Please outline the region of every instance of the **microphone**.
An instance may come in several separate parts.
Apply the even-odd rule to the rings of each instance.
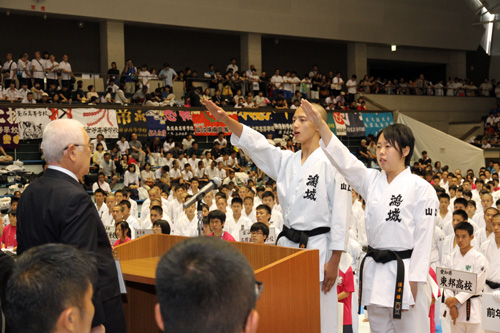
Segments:
[[[206,194],[214,189],[219,187],[223,181],[219,178],[215,177],[209,181],[207,185],[206,185],[197,193],[187,201],[183,204],[183,208],[187,208],[189,207],[198,201],[203,199],[203,198]]]

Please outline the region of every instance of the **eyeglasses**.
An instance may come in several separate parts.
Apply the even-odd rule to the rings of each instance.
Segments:
[[[63,151],[66,150],[72,145],[76,147],[89,147],[90,149],[91,144],[89,143],[87,144],[70,144],[63,149]]]

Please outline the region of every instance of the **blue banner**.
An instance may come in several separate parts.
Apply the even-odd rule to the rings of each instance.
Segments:
[[[362,113],[365,129],[366,136],[370,134],[377,136],[378,132],[382,129],[394,123],[393,116],[391,112],[384,112],[382,113]]]

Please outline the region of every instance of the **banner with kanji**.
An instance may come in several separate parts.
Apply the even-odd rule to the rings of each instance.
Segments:
[[[147,133],[147,137],[150,138],[158,137],[163,140],[166,138],[166,129],[164,117],[161,110],[151,110],[146,112],[146,123],[148,131]]]
[[[41,139],[43,134],[43,130],[47,124],[51,121],[51,117],[58,117],[59,113],[57,109],[41,108],[19,108],[16,109],[19,132],[19,139],[22,140],[37,139]]]
[[[364,137],[365,135],[365,128],[362,116],[362,114],[358,112],[353,112],[355,113],[346,113],[344,119],[346,123],[346,129],[348,138],[349,137]]]
[[[84,127],[88,134],[90,138],[96,138],[98,134],[103,134],[105,138],[118,138],[119,134],[118,126],[116,116],[116,110],[112,109],[75,109],[72,113],[73,119],[78,120]]]
[[[230,135],[231,133],[228,128],[224,123],[217,121],[209,112],[202,111],[198,112],[192,112],[192,119],[195,132],[195,135],[212,136],[217,136],[219,132],[223,132],[225,136],[226,135]],[[233,118],[234,120],[238,120],[238,117],[236,113],[229,112],[229,117]]]
[[[180,137],[185,137],[189,134],[194,134],[194,129],[191,112],[189,111],[184,111],[162,110],[163,114],[166,128],[167,136]]]
[[[0,108],[0,145],[5,148],[10,149],[14,149],[18,147],[20,138],[19,137],[19,131],[16,110],[11,108]]]
[[[274,128],[274,136],[280,138],[284,136],[293,137],[293,125],[292,123],[293,113],[289,112],[273,112],[272,117],[272,121]]]
[[[119,127],[119,136],[125,136],[127,140],[130,140],[131,135],[133,132],[137,133],[138,140],[144,143],[148,140],[147,134],[147,130],[146,117],[145,111],[140,110],[118,109],[116,113],[117,122]]]
[[[345,113],[335,112],[333,113],[334,123],[335,121],[336,135],[339,136],[346,136],[347,134],[347,130],[345,120]]]
[[[273,114],[272,112],[238,112],[238,118],[239,122],[244,124],[253,129],[264,135],[270,134],[274,134],[275,129],[272,118]]]
[[[394,123],[393,116],[392,112],[385,112],[381,113],[362,113],[365,129],[365,134],[367,135],[371,134],[377,136],[379,131],[388,126]]]

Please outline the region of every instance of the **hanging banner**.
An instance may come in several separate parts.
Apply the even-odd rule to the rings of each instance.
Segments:
[[[167,136],[181,137],[185,137],[189,134],[193,134],[194,130],[191,112],[189,111],[183,111],[163,110],[163,114],[165,122]]]
[[[158,137],[163,140],[166,138],[166,129],[164,117],[161,110],[151,110],[146,112],[147,137],[149,138]]]
[[[259,132],[264,135],[270,134],[274,134],[275,129],[272,118],[273,114],[272,112],[238,112],[238,121]]]
[[[192,119],[195,132],[195,135],[212,136],[217,136],[219,132],[223,132],[225,136],[226,135],[230,135],[231,133],[228,128],[224,123],[216,121],[209,112],[203,111],[198,112],[192,112]],[[239,120],[237,114],[233,112],[228,112],[229,116],[235,120]]]
[[[43,130],[47,124],[51,121],[50,117],[54,114],[56,118],[59,110],[46,108],[31,109],[25,108],[16,109],[18,123],[19,133],[19,140],[41,139],[43,134]]]
[[[336,135],[339,136],[346,136],[347,134],[346,124],[345,121],[344,116],[345,118],[345,113],[335,112],[334,111],[333,115],[335,123],[336,131]]]
[[[334,134],[338,135],[336,130],[335,119],[333,113],[327,111],[327,124],[329,128]]]
[[[17,117],[17,113],[15,109],[9,108],[0,108],[0,144],[3,148],[10,149],[14,149],[18,147],[20,138],[19,137],[19,131]]]
[[[90,138],[96,138],[98,134],[103,134],[105,138],[118,138],[119,134],[118,124],[117,123],[116,110],[112,109],[73,109],[72,112],[72,118],[82,123]]]
[[[365,129],[363,121],[362,114],[358,112],[353,112],[355,113],[348,113],[344,114],[344,119],[346,123],[346,128],[348,138],[349,137],[364,137],[365,135]]]
[[[370,133],[371,134],[376,137],[379,131],[388,126],[394,124],[393,115],[391,112],[384,112],[382,113],[362,113],[363,120],[365,128],[365,133],[367,137]]]
[[[274,128],[274,137],[282,138],[284,136],[293,137],[293,127],[292,123],[293,113],[289,112],[273,112],[272,117],[272,121]]]
[[[116,115],[117,121],[119,128],[119,136],[125,136],[128,141],[132,133],[137,132],[138,140],[144,143],[148,140],[147,131],[146,116],[144,111],[140,110],[134,110],[122,109],[116,111]]]

